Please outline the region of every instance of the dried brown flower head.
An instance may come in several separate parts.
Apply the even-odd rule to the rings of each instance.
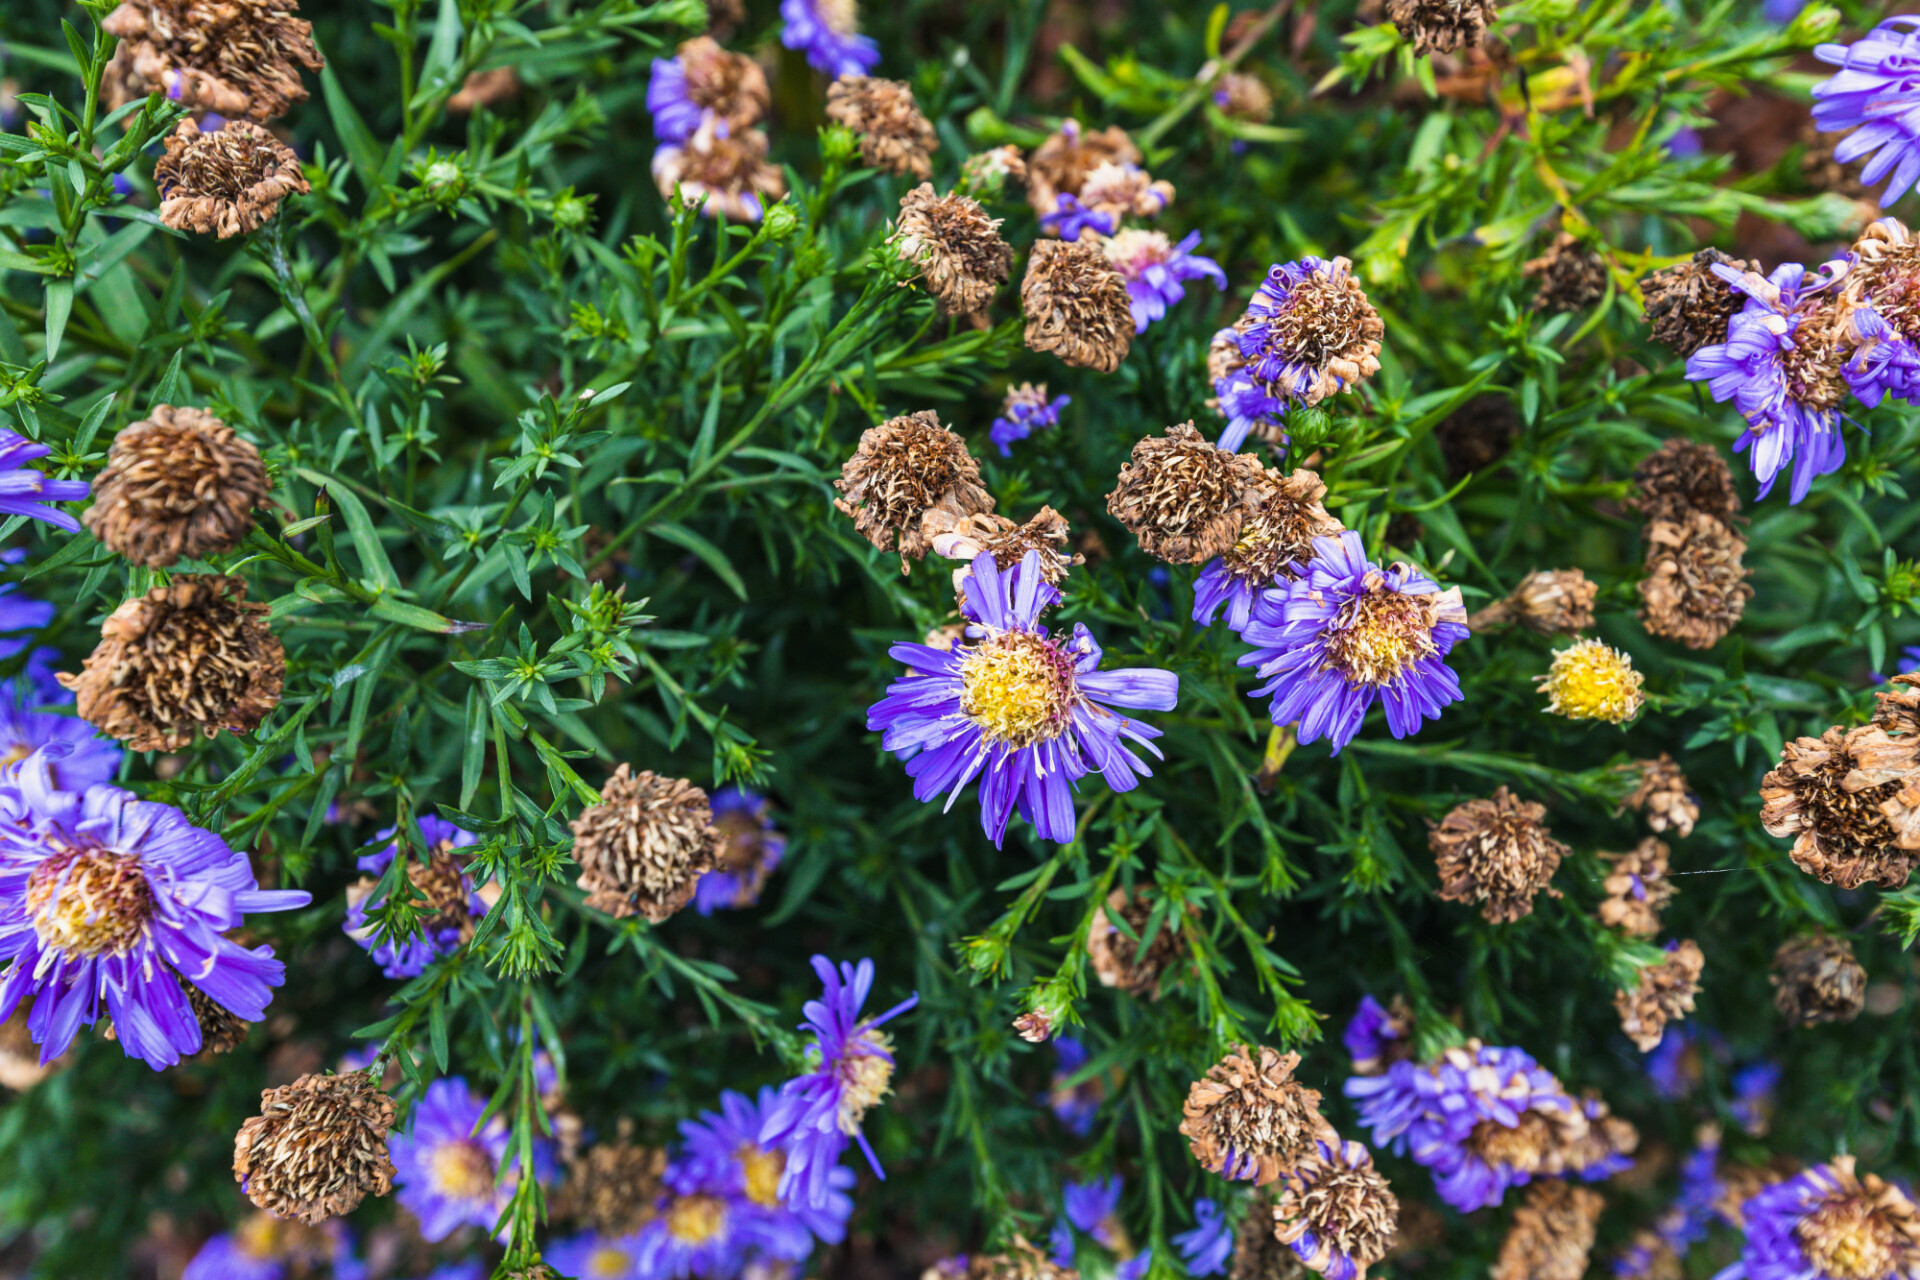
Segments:
[[[1493,1280],[1580,1280],[1587,1272],[1597,1221],[1605,1205],[1600,1194],[1557,1178],[1532,1182],[1515,1214],[1492,1271]]]
[[[1494,0],[1387,0],[1385,12],[1404,40],[1411,42],[1417,55],[1436,53],[1448,54],[1482,45],[1489,25],[1497,19],[1498,7]]]
[[[770,106],[770,90],[764,71],[753,58],[724,49],[711,36],[701,35],[679,45],[676,60],[684,72],[688,100],[726,123],[730,131],[739,131],[755,125],[766,116]]]
[[[1920,336],[1920,243],[1898,219],[1881,218],[1868,225],[1852,248],[1853,265],[1844,278],[1841,291],[1842,310],[1848,313],[1862,304],[1871,304],[1875,312],[1898,333],[1911,339]]]
[[[1009,277],[1014,250],[997,233],[1002,220],[989,217],[979,202],[958,193],[939,197],[930,183],[923,183],[901,199],[899,219],[890,239],[900,257],[921,265],[920,279],[944,315],[966,315],[983,309]]]
[[[1497,393],[1482,393],[1470,399],[1435,427],[1434,438],[1440,449],[1450,482],[1472,473],[1484,472],[1507,456],[1521,431],[1521,421],[1510,399]]]
[[[215,233],[221,238],[251,233],[274,216],[286,195],[307,193],[311,188],[294,153],[266,129],[245,121],[231,121],[216,132],[203,132],[192,118],[182,118],[165,141],[165,153],[155,165],[154,178],[162,196],[158,215],[167,227],[200,234]]]
[[[1153,899],[1143,887],[1131,891],[1116,888],[1107,896],[1105,909],[1095,915],[1085,944],[1096,974],[1102,986],[1119,989],[1135,996],[1159,999],[1162,980],[1169,968],[1189,953],[1180,920],[1164,917],[1142,955],[1140,945],[1153,910]],[[1124,921],[1132,937],[1113,923],[1112,915]]]
[[[1050,1039],[1053,1029],[1052,1018],[1043,1010],[1035,1010],[1019,1015],[1013,1022],[1013,1027],[1024,1041],[1036,1044],[1045,1043]]]
[[[1877,782],[1860,771],[1854,748],[1894,743],[1878,725],[1867,725],[1848,731],[1833,726],[1818,739],[1800,737],[1784,747],[1779,765],[1761,780],[1761,823],[1770,835],[1794,838],[1791,857],[1805,872],[1839,888],[1852,889],[1870,883],[1893,889],[1905,884],[1920,854],[1900,843],[1905,838],[1889,819],[1883,805],[1901,806],[1900,795],[1912,785],[1911,775]]]
[[[1873,1280],[1912,1275],[1920,1266],[1920,1211],[1904,1191],[1871,1174],[1857,1175],[1853,1155],[1841,1155],[1806,1174],[1823,1197],[1791,1230],[1805,1258],[1807,1274],[1847,1280],[1857,1277]]]
[[[1670,852],[1667,844],[1648,836],[1631,852],[1599,855],[1611,867],[1603,883],[1606,894],[1598,909],[1598,917],[1605,926],[1619,929],[1629,937],[1652,937],[1659,932],[1661,911],[1674,894],[1676,888],[1668,877]]]
[[[1292,1248],[1279,1240],[1273,1216],[1273,1200],[1270,1192],[1256,1192],[1237,1229],[1228,1280],[1306,1280],[1311,1274]]]
[[[1502,785],[1491,798],[1471,800],[1456,806],[1429,833],[1429,844],[1437,859],[1443,900],[1479,903],[1483,917],[1494,923],[1509,923],[1531,913],[1536,895],[1543,891],[1554,897],[1562,896],[1549,883],[1569,848],[1554,839],[1542,822],[1546,811],[1540,803],[1521,801]]]
[[[1008,144],[971,155],[963,164],[957,189],[969,193],[997,195],[1010,183],[1024,186],[1028,180],[1028,168],[1023,154],[1018,147]]]
[[[1338,1273],[1349,1280],[1364,1280],[1368,1268],[1385,1256],[1397,1236],[1399,1205],[1386,1180],[1372,1165],[1370,1152],[1362,1143],[1323,1140],[1287,1172],[1272,1209],[1277,1241],[1290,1246],[1310,1238],[1315,1248],[1302,1261],[1309,1270],[1324,1273],[1338,1264]]]
[[[1692,260],[1659,270],[1639,282],[1644,300],[1644,316],[1654,339],[1685,358],[1704,346],[1726,343],[1729,320],[1741,310],[1746,298],[1712,270],[1716,266],[1727,266],[1737,273],[1759,270],[1757,262],[1733,258],[1711,247],[1696,252]]]
[[[1343,524],[1328,512],[1322,502],[1328,489],[1317,473],[1301,467],[1289,474],[1265,468],[1248,500],[1250,509],[1246,512],[1237,539],[1220,554],[1226,573],[1241,581],[1266,587],[1277,579],[1295,580],[1298,566],[1312,557],[1314,538],[1336,536],[1345,530]],[[1236,629],[1245,619],[1235,619]]]
[[[1561,232],[1542,256],[1525,262],[1522,275],[1539,283],[1532,304],[1534,309],[1552,313],[1584,310],[1605,297],[1609,276],[1606,260],[1591,246],[1570,233]]]
[[[1300,368],[1297,383],[1287,393],[1304,405],[1313,405],[1333,394],[1354,389],[1379,371],[1385,325],[1344,257],[1336,257],[1284,285],[1284,302],[1256,327],[1264,327],[1266,356]],[[1279,290],[1282,267],[1271,270],[1263,295]]]
[[[845,462],[835,486],[843,496],[834,502],[837,511],[854,519],[856,531],[882,552],[898,547],[905,573],[908,559],[921,560],[931,548],[934,534],[972,515],[991,512],[996,504],[981,482],[979,466],[959,436],[940,424],[936,411],[926,410],[894,418],[863,433],[855,453]]]
[[[1257,458],[1221,450],[1188,423],[1167,428],[1162,437],[1148,436],[1136,443],[1107,500],[1107,511],[1135,534],[1145,552],[1170,563],[1197,564],[1234,548],[1250,515],[1273,490]]]
[[[609,1239],[632,1234],[654,1218],[668,1156],[663,1149],[633,1145],[625,1131],[617,1139],[597,1141],[569,1160],[554,1214],[574,1219],[584,1227]]]
[[[674,914],[692,898],[700,875],[715,868],[722,840],[705,791],[683,779],[663,777],[648,770],[635,774],[623,763],[603,786],[600,801],[588,807],[570,824],[574,839],[573,858],[583,867],[578,886],[588,891],[587,905],[621,919],[638,913],[656,925]]]
[[[1273,117],[1274,101],[1272,93],[1259,77],[1245,72],[1230,71],[1215,80],[1214,102],[1223,115],[1231,119],[1257,123],[1269,122]]]
[[[933,551],[941,557],[965,562],[953,571],[956,593],[964,599],[964,582],[971,571],[971,561],[983,553],[992,553],[997,567],[1004,571],[1021,562],[1029,551],[1038,551],[1043,579],[1055,587],[1065,580],[1071,569],[1085,563],[1085,556],[1069,550],[1069,528],[1065,518],[1049,506],[1044,506],[1023,525],[997,514],[981,513],[955,519],[950,511],[934,510],[923,523],[923,530],[931,535]]]
[[[997,1254],[975,1254],[970,1258],[967,1274],[970,1280],[1079,1280],[1079,1270],[1054,1263],[1045,1252],[1032,1244],[1023,1236],[1016,1234],[1005,1252]]]
[[[246,583],[232,576],[184,574],[120,605],[102,625],[102,639],[78,675],[60,673],[59,682],[77,694],[77,714],[135,751],[176,751],[200,736],[212,738],[221,730],[250,734],[279,703],[285,676],[285,651],[266,623],[267,604],[245,603]]]
[[[1554,1154],[1554,1167],[1577,1175],[1620,1156],[1630,1156],[1639,1146],[1639,1132],[1628,1120],[1611,1114],[1608,1106],[1593,1090],[1583,1092],[1580,1107],[1585,1123],[1579,1126],[1561,1126],[1560,1142]]]
[[[1786,1157],[1776,1157],[1763,1167],[1722,1160],[1715,1172],[1719,1193],[1714,1202],[1714,1211],[1725,1221],[1737,1230],[1744,1230],[1744,1207],[1754,1195],[1795,1175],[1799,1170],[1798,1163]]]
[[[1041,239],[1032,248],[1021,290],[1022,309],[1026,319],[1024,342],[1030,350],[1055,353],[1065,364],[1111,373],[1125,359],[1135,332],[1131,304],[1124,279],[1097,245]]]
[[[828,89],[826,112],[828,118],[850,129],[858,138],[862,159],[868,166],[895,174],[909,174],[923,181],[931,177],[931,153],[938,147],[935,131],[916,104],[910,87],[904,82],[857,75],[841,75]]]
[[[1038,215],[1054,213],[1060,194],[1077,194],[1093,170],[1103,163],[1137,164],[1141,158],[1140,152],[1123,130],[1115,126],[1099,131],[1085,131],[1077,121],[1069,119],[1027,157],[1029,203]]]
[[[1655,519],[1647,528],[1646,576],[1637,585],[1643,601],[1639,617],[1649,634],[1674,639],[1693,649],[1710,648],[1736,626],[1754,589],[1746,580],[1753,572],[1742,564],[1748,543],[1718,518],[1696,510],[1688,513],[1682,523]]]
[[[1217,388],[1219,383],[1245,367],[1246,361],[1239,344],[1240,336],[1254,323],[1244,315],[1230,327],[1216,331],[1209,343],[1206,368],[1209,386]],[[1219,401],[1217,396],[1208,399],[1208,407],[1219,412]]]
[[[310,1225],[352,1212],[368,1194],[380,1196],[390,1192],[395,1169],[388,1155],[388,1135],[395,1125],[394,1102],[362,1071],[340,1075],[305,1074],[289,1085],[262,1091],[260,1114],[246,1121],[236,1134],[232,1172],[253,1204],[275,1216],[294,1219]]]
[[[1599,588],[1578,569],[1537,571],[1524,578],[1509,596],[1476,612],[1468,621],[1470,631],[1477,633],[1518,622],[1529,630],[1542,635],[1575,635],[1593,624],[1592,608]]]
[[[93,503],[82,519],[100,541],[132,563],[163,569],[179,560],[232,550],[254,524],[252,509],[264,502],[269,488],[258,450],[220,420],[199,409],[162,405],[155,408],[150,418],[130,424],[114,438],[106,465],[93,481]]]
[[[952,1255],[935,1260],[921,1272],[920,1280],[967,1280],[968,1272],[968,1260],[965,1255]]]
[[[1622,801],[1622,807],[1642,813],[1648,828],[1655,833],[1663,833],[1670,829],[1682,838],[1690,835],[1700,815],[1699,805],[1683,772],[1668,754],[1663,752],[1658,758],[1633,762],[1640,773],[1639,785]]]
[[[1241,1045],[1231,1052],[1190,1087],[1178,1133],[1188,1138],[1193,1156],[1207,1170],[1266,1187],[1292,1170],[1322,1143],[1337,1143],[1339,1138],[1319,1112],[1320,1094],[1291,1079],[1300,1055]]]
[[[522,84],[513,66],[502,66],[469,74],[463,82],[461,89],[448,99],[446,109],[452,115],[467,115],[481,107],[492,107],[511,99],[519,93]]]
[[[1698,511],[1730,524],[1741,508],[1731,469],[1719,450],[1712,446],[1677,437],[1669,439],[1636,467],[1633,477],[1636,493],[1629,503],[1652,520],[1684,522],[1690,512]]]
[[[785,177],[780,168],[767,162],[768,138],[759,128],[724,133],[710,118],[682,146],[663,146],[656,151],[651,168],[661,197],[671,199],[676,190],[688,204],[703,202],[705,216],[722,216],[740,222],[759,222],[768,200],[779,201],[786,193]]]
[[[181,979],[177,973],[175,979],[187,1001],[201,1034],[201,1047],[191,1057],[203,1059],[229,1052],[245,1040],[253,1025],[220,1005],[191,982]],[[117,1031],[109,1014],[103,1014],[97,1027],[104,1039],[118,1041]]]
[[[1106,161],[1096,166],[1087,176],[1077,193],[1080,203],[1089,210],[1109,215],[1117,222],[1130,217],[1155,217],[1164,210],[1174,197],[1176,191],[1170,182],[1155,179],[1137,164]]]
[[[1634,990],[1615,992],[1615,1003],[1623,1030],[1642,1052],[1648,1052],[1657,1047],[1669,1022],[1678,1020],[1693,1009],[1705,957],[1694,941],[1685,940],[1669,946],[1665,960],[1640,968]]]
[[[1865,1003],[1867,976],[1846,939],[1826,934],[1815,934],[1789,939],[1778,948],[1769,979],[1775,990],[1775,1004],[1791,1026],[1808,1026],[1828,1022],[1849,1022],[1859,1015]]]
[[[422,927],[438,933],[444,930],[456,930],[463,944],[474,934],[473,891],[465,873],[467,854],[458,853],[451,840],[443,840],[428,850],[425,862],[408,855],[404,871],[419,900],[416,904]],[[349,885],[344,895],[350,907],[364,903],[377,892],[381,876],[364,876]],[[371,920],[356,928],[348,930],[349,935],[371,949],[380,926]]]
[[[274,119],[308,96],[299,68],[318,72],[325,64],[312,39],[310,22],[291,16],[299,11],[297,0],[125,0],[102,21],[102,28],[120,40],[103,84],[106,108],[112,110],[156,92],[172,97],[195,115],[211,112],[233,119],[263,122]]]

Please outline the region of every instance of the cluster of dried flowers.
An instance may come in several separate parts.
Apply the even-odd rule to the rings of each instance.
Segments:
[[[1517,798],[1503,785],[1490,798],[1470,800],[1454,807],[1429,833],[1429,843],[1438,866],[1441,899],[1479,904],[1483,917],[1493,924],[1509,923],[1531,914],[1536,896],[1543,891],[1556,898],[1562,895],[1549,883],[1570,849],[1554,838],[1543,822],[1545,805]]]
[[[606,782],[596,803],[588,806],[571,824],[574,841],[572,855],[582,870],[577,884],[588,893],[587,906],[620,919],[638,914],[654,924],[661,923],[692,901],[701,875],[716,868],[723,841],[705,791],[683,779],[664,777],[647,770],[636,774],[623,763]]]
[[[1748,545],[1733,527],[1739,507],[1731,470],[1716,448],[1677,437],[1646,458],[1635,471],[1633,505],[1645,515],[1645,575],[1637,586],[1642,599],[1640,619],[1649,634],[1677,641],[1693,649],[1708,649],[1725,637],[1739,621],[1753,592],[1743,560]]]

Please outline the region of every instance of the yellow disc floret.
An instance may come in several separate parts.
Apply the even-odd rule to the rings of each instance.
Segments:
[[[786,1155],[778,1150],[769,1151],[749,1142],[738,1149],[737,1154],[743,1169],[746,1196],[752,1202],[763,1206],[772,1207],[779,1205],[778,1187],[786,1166]]]
[[[1871,1204],[1856,1197],[1845,1196],[1827,1200],[1797,1226],[1796,1233],[1813,1271],[1836,1280],[1877,1280],[1900,1273],[1903,1256],[1911,1252],[1911,1246]]]
[[[1633,718],[1645,703],[1641,688],[1644,677],[1633,668],[1629,654],[1588,638],[1556,653],[1548,673],[1535,680],[1549,696],[1547,711],[1577,720],[1592,719],[1621,724]]]
[[[151,889],[138,857],[96,849],[66,849],[45,860],[28,876],[25,905],[43,949],[87,957],[125,954],[143,937],[153,906]]]
[[[676,1239],[687,1244],[705,1243],[719,1236],[725,1226],[725,1204],[717,1197],[705,1193],[678,1197],[666,1212],[667,1231]]]
[[[470,1141],[457,1141],[444,1144],[432,1153],[429,1164],[429,1178],[435,1190],[450,1199],[473,1202],[491,1200],[495,1191],[494,1161],[491,1155],[478,1144]]]
[[[1439,652],[1433,638],[1435,611],[1431,597],[1397,592],[1373,581],[1377,575],[1370,575],[1366,591],[1347,601],[1325,638],[1326,664],[1353,685],[1389,685],[1398,680],[1412,663]]]
[[[1023,632],[1008,632],[986,639],[961,661],[961,711],[980,727],[988,740],[1017,748],[1058,737],[1068,726],[1076,694],[1071,660],[1045,638]]]
[[[861,1032],[837,1066],[841,1089],[838,1113],[839,1128],[848,1137],[858,1133],[865,1114],[888,1093],[894,1068],[890,1055],[890,1042],[887,1036],[874,1030]],[[871,1046],[880,1052],[859,1052],[858,1047],[862,1044]]]

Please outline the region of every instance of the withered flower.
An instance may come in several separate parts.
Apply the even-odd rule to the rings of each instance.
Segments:
[[[1228,1280],[1306,1280],[1311,1274],[1293,1249],[1278,1239],[1273,1214],[1273,1201],[1270,1192],[1256,1192],[1236,1231]]]
[[[300,10],[296,0],[124,0],[100,24],[119,41],[102,86],[108,111],[158,91],[197,115],[211,112],[232,119],[266,123],[309,95],[299,70],[319,71],[325,63],[314,44],[309,22],[292,16]]]
[[[1014,1029],[1025,1042],[1037,1044],[1044,1043],[1050,1039],[1053,1029],[1052,1018],[1043,1010],[1035,1010],[1019,1015],[1013,1022]]]
[[[1047,583],[1057,586],[1065,580],[1071,569],[1085,563],[1085,556],[1069,550],[1069,530],[1066,520],[1050,506],[1044,506],[1023,525],[993,513],[979,513],[959,518],[946,508],[929,511],[921,530],[931,536],[932,550],[941,557],[962,562],[953,573],[956,592],[964,599],[964,585],[974,559],[983,553],[992,553],[997,567],[1004,571],[1021,562],[1028,551],[1039,551],[1041,571]]]
[[[1132,308],[1125,281],[1098,246],[1076,242],[1042,240],[1033,245],[1020,293],[1025,322],[1024,341],[1029,350],[1054,353],[1067,364],[1110,373],[1125,359],[1134,335]]]
[[[889,240],[901,258],[921,266],[920,280],[935,299],[942,315],[967,315],[983,309],[1009,277],[1014,250],[997,233],[1002,220],[989,217],[980,203],[960,193],[938,196],[930,183],[923,183],[901,199],[899,220]]]
[[[1670,944],[1665,960],[1640,968],[1634,990],[1615,992],[1615,1003],[1623,1030],[1642,1052],[1649,1052],[1659,1044],[1667,1024],[1680,1019],[1693,1008],[1705,957],[1694,941],[1686,940]]]
[[[571,824],[574,839],[573,856],[583,869],[578,884],[589,893],[585,905],[622,919],[637,914],[658,925],[690,902],[701,874],[715,868],[722,841],[705,791],[682,779],[663,777],[647,770],[634,775],[624,762],[602,788],[600,801],[586,808]]]
[[[252,512],[268,495],[267,477],[258,450],[219,419],[199,409],[161,405],[148,418],[127,426],[113,439],[106,465],[93,482],[94,503],[83,516],[84,523],[103,544],[133,563],[161,569],[180,560],[233,550],[254,524]]]
[[[1639,616],[1649,634],[1674,639],[1693,649],[1710,648],[1736,626],[1754,589],[1746,580],[1753,572],[1742,565],[1747,543],[1717,517],[1696,510],[1688,513],[1682,523],[1656,519],[1647,528],[1646,576],[1637,584],[1643,603]]]
[[[1691,512],[1698,511],[1730,524],[1741,508],[1730,465],[1716,448],[1676,436],[1667,440],[1636,467],[1633,477],[1636,493],[1628,502],[1651,520],[1683,522]]]
[[[511,99],[519,93],[522,84],[514,68],[509,65],[471,73],[464,80],[461,89],[448,99],[446,109],[452,115],[466,115],[481,107],[492,107]]]
[[[1404,40],[1412,42],[1416,55],[1435,53],[1448,54],[1482,45],[1489,25],[1497,19],[1498,7],[1494,0],[1387,0],[1386,13]]]
[[[1845,890],[1871,883],[1894,889],[1905,884],[1920,854],[1901,842],[1910,839],[1920,847],[1920,831],[1902,836],[1882,806],[1904,809],[1902,794],[1915,784],[1912,772],[1877,782],[1859,770],[1854,748],[1899,744],[1875,724],[1848,731],[1832,726],[1818,739],[1803,736],[1784,746],[1780,764],[1763,778],[1760,791],[1762,827],[1774,837],[1793,837],[1792,858],[1807,873]]]
[[[1682,838],[1690,835],[1700,815],[1699,805],[1684,774],[1670,756],[1663,752],[1657,759],[1634,762],[1641,775],[1638,785],[1622,802],[1622,807],[1640,812],[1651,832],[1662,833],[1670,829]]]
[[[176,230],[217,234],[220,239],[252,232],[274,217],[286,195],[307,193],[311,188],[294,153],[268,130],[246,121],[231,121],[215,132],[203,132],[192,118],[182,118],[165,141],[165,153],[155,165],[154,178],[163,198],[158,211],[163,224]]]
[[[678,48],[676,60],[685,77],[687,99],[700,110],[710,112],[735,132],[754,126],[765,117],[770,107],[770,90],[764,71],[753,58],[726,50],[710,36],[702,35],[682,43]]]
[[[758,222],[764,215],[767,201],[777,201],[786,194],[785,176],[779,167],[767,162],[768,136],[757,128],[725,133],[715,120],[707,119],[683,145],[659,147],[650,168],[662,198],[672,198],[676,190],[690,204],[701,202],[704,216],[723,216],[739,222]]]
[[[910,87],[903,82],[858,75],[841,75],[828,89],[826,112],[829,119],[845,126],[857,136],[862,159],[868,166],[895,174],[909,174],[923,181],[931,177],[931,153],[938,147],[935,131],[916,104]]]
[[[1640,282],[1644,303],[1644,316],[1654,339],[1685,358],[1705,346],[1726,343],[1729,320],[1741,310],[1746,298],[1712,270],[1716,266],[1725,266],[1737,273],[1759,272],[1759,263],[1731,257],[1711,247],[1697,251],[1691,260],[1657,271]]]
[[[1536,634],[1549,635],[1558,634],[1575,635],[1593,624],[1592,608],[1599,588],[1578,569],[1537,571],[1524,578],[1509,596],[1478,611],[1468,621],[1469,630],[1475,634],[1517,622]]]
[[[627,1126],[625,1122],[617,1139],[597,1141],[568,1161],[555,1215],[573,1218],[584,1227],[607,1238],[618,1238],[639,1230],[654,1217],[668,1157],[663,1149],[633,1145]]]
[[[1230,71],[1215,80],[1214,105],[1229,119],[1264,124],[1272,119],[1274,107],[1273,95],[1264,82],[1255,75],[1237,71]]]
[[[1605,297],[1609,276],[1606,260],[1589,245],[1570,233],[1562,232],[1544,254],[1523,264],[1522,275],[1539,283],[1532,303],[1533,309],[1553,313],[1583,310]]]
[[[1532,1181],[1521,1206],[1516,1211],[1492,1271],[1493,1280],[1580,1280],[1587,1272],[1598,1219],[1605,1205],[1601,1196],[1592,1190],[1555,1179]]]
[[[1841,290],[1842,310],[1850,311],[1863,304],[1871,304],[1877,314],[1898,333],[1910,339],[1920,335],[1920,243],[1898,219],[1882,218],[1870,223],[1852,247],[1853,267],[1843,279]]]
[[[1498,393],[1482,393],[1471,398],[1435,427],[1433,434],[1442,454],[1450,483],[1470,474],[1486,471],[1507,456],[1522,429],[1519,417],[1510,399]]]
[[[310,1226],[353,1211],[368,1194],[383,1196],[391,1190],[395,1169],[388,1154],[388,1136],[396,1121],[394,1103],[364,1071],[341,1075],[306,1074],[289,1085],[262,1091],[260,1114],[244,1122],[235,1138],[233,1174],[254,1205],[278,1217],[296,1219]]]
[[[1399,1205],[1385,1178],[1373,1167],[1369,1150],[1359,1142],[1325,1139],[1286,1173],[1272,1210],[1277,1241],[1290,1246],[1307,1243],[1312,1250],[1301,1260],[1309,1270],[1349,1280],[1364,1280],[1368,1268],[1386,1255],[1397,1236]]]
[[[1791,1025],[1808,1026],[1828,1022],[1849,1022],[1859,1015],[1865,1003],[1867,976],[1847,939],[1825,934],[1814,934],[1786,940],[1777,950],[1770,977],[1777,1007]]]
[[[192,983],[180,979],[176,973],[175,979],[201,1032],[201,1047],[193,1057],[203,1059],[229,1052],[245,1040],[253,1024],[239,1017],[213,1000]],[[98,1026],[101,1036],[110,1041],[117,1041],[118,1037],[111,1015],[103,1015]]]
[[[1145,552],[1173,564],[1198,564],[1235,547],[1247,518],[1272,491],[1257,457],[1220,450],[1188,422],[1167,428],[1163,437],[1148,436],[1136,443],[1107,500],[1107,511],[1135,534]]]
[[[1159,999],[1162,980],[1169,968],[1188,954],[1188,946],[1179,920],[1165,916],[1142,954],[1140,944],[1153,910],[1153,900],[1144,888],[1135,888],[1131,893],[1120,887],[1110,892],[1103,910],[1096,913],[1085,944],[1096,975],[1102,986],[1121,990],[1137,997]],[[1109,914],[1124,921],[1132,936],[1115,925]]]
[[[1598,917],[1604,925],[1619,929],[1629,937],[1652,937],[1659,932],[1661,911],[1674,894],[1676,888],[1668,877],[1670,852],[1667,844],[1648,836],[1631,852],[1599,855],[1611,867],[1603,883],[1606,894],[1598,909]]]
[[[1069,119],[1027,157],[1028,199],[1036,214],[1046,215],[1055,212],[1060,194],[1077,195],[1093,170],[1103,163],[1138,164],[1141,153],[1125,132],[1117,126],[1098,131],[1085,131],[1077,121]]]
[[[1108,161],[1096,166],[1087,176],[1077,194],[1080,203],[1088,210],[1111,216],[1117,227],[1121,220],[1132,217],[1142,218],[1158,216],[1174,198],[1175,190],[1169,181],[1155,179],[1139,166]]]
[[[1493,923],[1510,923],[1531,913],[1536,895],[1542,891],[1555,898],[1562,895],[1548,883],[1569,851],[1542,823],[1546,810],[1542,804],[1520,800],[1502,785],[1491,798],[1471,800],[1456,806],[1429,833],[1429,844],[1437,859],[1443,900],[1479,903],[1483,917]]]
[[[968,1280],[1079,1280],[1080,1272],[1075,1268],[1054,1263],[1046,1252],[1033,1245],[1023,1236],[1016,1234],[1006,1251],[998,1254],[976,1254],[971,1257],[967,1271]]]
[[[120,605],[103,624],[101,641],[78,674],[60,673],[59,682],[76,693],[78,715],[136,751],[178,751],[200,736],[212,738],[221,730],[250,734],[279,703],[285,676],[285,651],[266,623],[267,604],[245,602],[246,585],[239,577],[184,574]]]
[[[970,516],[991,512],[996,504],[981,482],[979,467],[959,436],[940,424],[937,412],[926,410],[894,418],[863,433],[855,453],[845,462],[835,486],[843,496],[835,500],[835,509],[854,519],[856,531],[878,549],[888,552],[898,546],[904,573],[909,559],[920,560],[932,547],[933,535]],[[942,513],[929,529],[928,520],[935,511]]]
[[[1340,1141],[1319,1110],[1321,1095],[1291,1078],[1300,1060],[1297,1053],[1282,1054],[1264,1046],[1257,1049],[1239,1045],[1190,1087],[1178,1133],[1188,1138],[1192,1153],[1203,1168],[1233,1180],[1250,1180],[1264,1187],[1290,1172],[1323,1143]]]

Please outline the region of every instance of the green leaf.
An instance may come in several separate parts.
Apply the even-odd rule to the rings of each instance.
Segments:
[[[380,189],[381,157],[377,143],[335,74],[334,62],[330,59],[319,73],[329,116],[352,168],[360,178],[363,187],[370,196]]]
[[[485,624],[454,620],[424,608],[390,596],[380,596],[370,606],[371,614],[384,620],[439,634],[460,634],[485,629]]]
[[[69,320],[74,298],[74,283],[69,277],[50,281],[45,290],[45,310],[46,358],[50,362],[56,358]]]
[[[309,482],[326,490],[330,499],[339,509],[347,523],[349,535],[358,551],[364,571],[385,589],[399,586],[399,579],[389,560],[379,537],[378,530],[361,500],[344,482],[323,472],[301,466],[294,472]]]
[[[648,532],[684,548],[699,558],[743,601],[749,597],[743,582],[724,553],[707,539],[678,523],[660,522],[648,527]]]

